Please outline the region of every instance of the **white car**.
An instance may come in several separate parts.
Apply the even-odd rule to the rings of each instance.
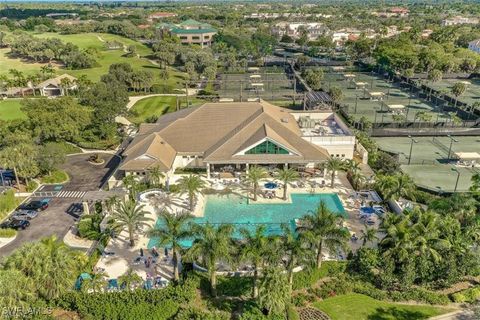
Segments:
[[[32,210],[18,210],[13,213],[12,218],[18,220],[30,220],[36,218],[38,215],[38,211]]]

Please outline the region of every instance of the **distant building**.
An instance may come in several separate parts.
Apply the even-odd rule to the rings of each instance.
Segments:
[[[328,31],[328,28],[321,23],[315,22],[297,22],[293,23],[287,22],[281,22],[276,24],[272,31],[275,34],[280,37],[286,35],[287,35],[295,39],[300,37],[302,33],[302,30],[306,30],[308,39],[310,40],[314,40]]]
[[[349,40],[353,41],[359,38],[362,33],[360,30],[353,28],[345,28],[343,29],[337,30],[332,33],[332,41],[338,46],[342,46],[345,41]]]
[[[393,7],[395,8],[391,8],[387,11],[383,11],[381,12],[375,11],[371,13],[371,14],[378,17],[390,18],[391,17],[407,17],[409,14],[409,10],[405,8],[397,7]]]
[[[433,32],[433,30],[429,29],[424,29],[423,31],[422,29],[421,37],[424,38],[429,38],[430,36]]]
[[[477,18],[471,18],[465,17],[457,16],[455,17],[442,20],[442,26],[460,25],[463,24],[477,24],[479,23],[479,19]]]
[[[176,17],[177,15],[176,13],[166,12],[157,12],[150,14],[148,17],[149,20],[157,20],[161,19],[168,18]]]
[[[63,74],[54,78],[48,79],[38,84],[35,89],[39,90],[42,96],[61,96],[65,95],[67,90],[73,90],[77,88],[76,82],[77,78],[67,74]],[[63,79],[69,79],[66,81]]]
[[[468,49],[472,51],[480,54],[480,39],[479,39],[469,42]]]
[[[180,40],[182,44],[196,44],[201,46],[202,48],[206,46],[210,46],[214,35],[217,34],[217,30],[213,28],[210,24],[203,23],[190,19],[176,25],[170,24],[162,24],[156,27],[160,29],[169,31],[173,35],[177,36]]]

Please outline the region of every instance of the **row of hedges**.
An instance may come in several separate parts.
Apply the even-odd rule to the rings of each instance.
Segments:
[[[82,318],[99,320],[104,319],[134,320],[151,319],[165,320],[171,318],[177,314],[182,306],[191,302],[195,297],[198,281],[192,280],[187,280],[182,285],[174,286],[170,286],[161,290],[146,290],[140,289],[133,291],[124,291],[100,293],[89,293],[77,291],[70,292],[63,296],[57,303],[58,306],[64,309],[78,312]]]
[[[389,300],[397,302],[406,301],[416,301],[418,302],[436,305],[447,305],[450,301],[448,296],[424,289],[420,288],[413,288],[403,291],[386,291],[375,288],[373,285],[364,282],[356,281],[353,285],[353,292],[354,292],[366,295],[378,300]]]
[[[0,238],[12,238],[16,236],[17,235],[17,231],[13,229],[8,229],[8,228],[6,229],[0,229]]]

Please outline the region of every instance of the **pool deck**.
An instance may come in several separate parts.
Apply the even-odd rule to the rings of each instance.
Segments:
[[[144,210],[148,212],[147,216],[151,219],[149,223],[149,227],[144,229],[142,233],[137,235],[134,248],[129,246],[128,237],[128,233],[124,230],[115,238],[110,240],[106,248],[106,252],[114,252],[116,255],[101,257],[96,266],[98,268],[104,269],[109,278],[117,278],[126,273],[130,267],[145,280],[148,275],[155,277],[159,275],[170,280],[173,276],[173,271],[171,257],[165,258],[163,248],[157,248],[160,255],[156,264],[147,269],[143,263],[135,265],[132,263],[140,254],[140,249],[143,248],[146,257],[151,255],[147,249],[148,243],[150,239],[145,235],[145,231],[154,226],[158,218],[157,214],[159,210],[148,203],[141,203],[145,206]],[[340,199],[348,217],[345,221],[345,225],[351,233],[355,233],[359,238],[365,227],[363,223],[358,216],[358,208],[348,199],[353,189],[343,173],[337,175],[334,188],[330,188],[329,179],[320,178],[310,179],[320,183],[322,179],[326,181],[327,186],[323,187],[287,188],[287,201],[291,201],[290,194],[295,193],[336,193]],[[188,209],[188,201],[186,195],[175,195],[174,204],[169,208],[171,212],[183,211]],[[276,197],[272,199],[268,199],[258,195],[258,202],[263,204],[286,203],[281,197],[283,196],[283,189],[279,188],[276,193]],[[203,216],[204,209],[206,201],[204,196],[199,196],[193,214],[195,216]],[[239,186],[236,188],[232,186],[232,192],[245,196],[247,191]],[[357,242],[349,242],[351,249],[356,250],[362,245],[359,239]]]

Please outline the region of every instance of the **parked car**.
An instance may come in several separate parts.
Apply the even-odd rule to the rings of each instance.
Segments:
[[[7,229],[24,230],[30,226],[30,222],[27,220],[22,220],[12,219],[5,222],[0,225],[0,228]]]
[[[42,200],[37,200],[31,201],[25,204],[22,205],[17,209],[22,210],[28,210],[43,211],[47,209],[49,205],[48,206],[49,199],[44,199]]]
[[[32,210],[18,210],[13,213],[12,218],[19,220],[21,219],[26,220],[30,220],[36,218],[38,215],[38,211]]]
[[[387,212],[383,206],[377,205],[373,205],[372,207],[375,211],[375,213],[381,217],[382,216],[386,214]]]

